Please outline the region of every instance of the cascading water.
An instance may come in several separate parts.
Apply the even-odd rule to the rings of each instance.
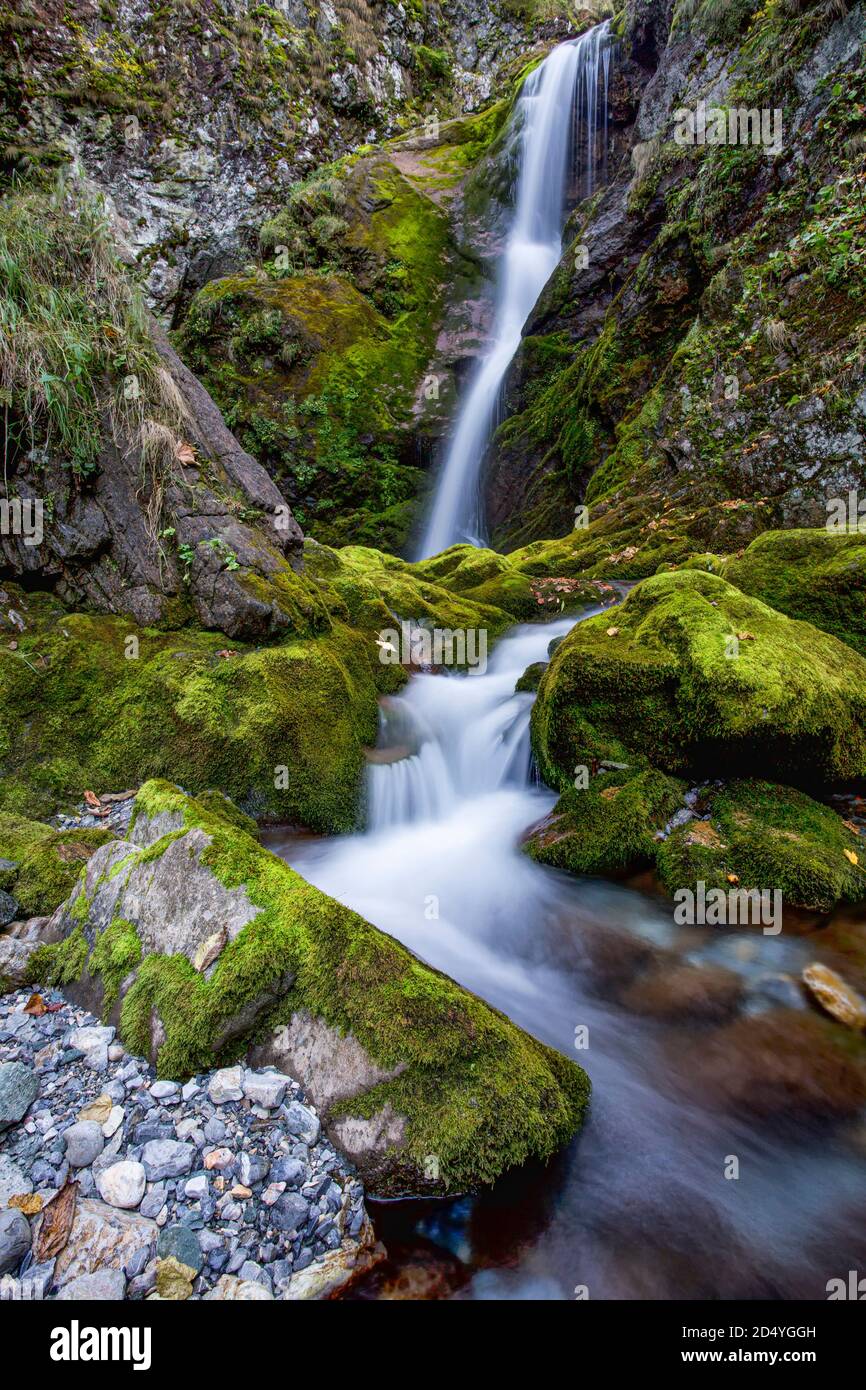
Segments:
[[[520,343],[523,326],[561,256],[561,238],[569,174],[569,157],[577,138],[571,117],[585,130],[586,146],[582,183],[584,195],[593,192],[601,107],[606,156],[608,90],[611,44],[608,22],[577,39],[558,46],[526,80],[514,117],[520,129],[516,204],[501,263],[492,346],[476,371],[460,409],[418,559],[434,555],[461,539],[481,543],[483,528],[478,476],[492,430],[503,380]],[[603,102],[598,95],[600,73],[603,79]]]
[[[485,1298],[571,1298],[575,1284],[588,1285],[594,1298],[817,1297],[829,1274],[857,1267],[866,1252],[850,1215],[866,1203],[866,1176],[859,1151],[819,1127],[769,1133],[743,1115],[702,1107],[693,1069],[701,1048],[713,1047],[714,1032],[692,1034],[688,1017],[664,1024],[623,1008],[620,997],[639,960],[663,974],[687,967],[740,974],[751,1012],[777,1007],[761,982],[797,978],[815,947],[794,937],[767,937],[747,931],[675,928],[670,909],[622,885],[557,874],[534,863],[519,847],[524,831],[553,808],[554,795],[531,781],[527,738],[533,695],[515,692],[515,681],[571,624],[566,620],[518,628],[498,644],[483,675],[419,675],[385,707],[381,748],[370,771],[371,826],[365,834],[313,842],[272,830],[263,837],[316,886],[355,909],[430,963],[491,1002],[524,1028],[588,1068],[594,1089],[590,1121],[556,1169],[507,1205],[491,1196],[491,1210],[459,1204],[420,1217],[411,1205],[395,1238],[449,1249],[473,1275],[462,1296]],[[728,1154],[737,1154],[745,1181],[725,1182],[723,1165]],[[589,1051],[574,1052],[576,1028],[588,1029]],[[744,1059],[736,1052],[725,1062],[733,1077]],[[832,1270],[821,1253],[835,1250]],[[526,1078],[514,1075],[516,1096]]]
[[[484,675],[416,675],[403,694],[384,703],[380,742],[368,772],[369,829],[363,834],[317,842],[273,830],[262,836],[316,886],[350,906],[539,1038],[586,1065],[594,1086],[592,1112],[579,1141],[516,1202],[457,1203],[420,1216],[411,1204],[396,1238],[448,1251],[469,1275],[457,1296],[485,1298],[573,1298],[576,1285],[587,1286],[593,1298],[821,1298],[827,1276],[864,1266],[866,1246],[851,1216],[866,1206],[866,1171],[856,1145],[806,1121],[793,1133],[756,1124],[746,1106],[705,1105],[699,1061],[722,1027],[694,1031],[690,1015],[643,1014],[627,997],[631,982],[648,980],[650,1006],[669,974],[697,969],[704,979],[739,977],[743,993],[740,1021],[776,1009],[786,980],[796,981],[814,946],[795,937],[676,927],[668,907],[623,885],[559,874],[535,864],[520,848],[521,837],[555,804],[553,794],[531,781],[528,732],[533,695],[514,692],[517,679],[572,623],[564,620],[518,628],[498,644]],[[501,380],[538,291],[556,262],[572,94],[577,84],[590,138],[584,177],[593,167],[599,54],[605,53],[605,28],[554,51],[526,86],[520,190],[503,276],[495,350],[482,366],[462,412],[424,549],[436,551],[479,525],[474,501],[477,476]],[[748,1082],[754,1044],[725,1053],[724,1077]],[[726,1182],[724,1163],[735,1153],[745,1180]],[[806,1003],[784,996],[791,1027]],[[589,1037],[588,1051],[574,1054],[578,1029]],[[527,1078],[514,1075],[515,1098]]]

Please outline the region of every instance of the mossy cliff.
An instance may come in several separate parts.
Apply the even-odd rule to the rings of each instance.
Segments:
[[[169,783],[150,782],[139,791],[130,842],[106,846],[92,859],[79,887],[54,922],[64,939],[40,950],[31,962],[32,977],[96,985],[131,1051],[155,1054],[160,1075],[178,1077],[239,1056],[303,1012],[331,1031],[339,1046],[361,1050],[367,1078],[361,1089],[341,1095],[323,1117],[337,1135],[353,1135],[354,1152],[372,1192],[458,1191],[490,1183],[510,1166],[551,1155],[578,1129],[589,1099],[589,1082],[579,1067],[514,1027],[505,1017],[428,966],[347,908],[322,894],[270,853],[215,802],[190,799]],[[222,946],[203,970],[194,964],[202,934],[222,929]],[[174,891],[180,905],[174,921],[166,924],[158,903]],[[204,925],[193,909],[206,895],[212,913]],[[298,1079],[315,1094],[317,1077],[301,1075]],[[438,1177],[429,1170],[429,1155],[438,1161]]]
[[[831,502],[857,486],[866,430],[862,383],[866,297],[861,176],[864,118],[862,50],[866,27],[863,5],[771,2],[763,5],[628,5],[621,78],[631,82],[636,106],[627,154],[612,163],[610,184],[576,209],[567,229],[565,255],[531,316],[507,389],[508,412],[491,451],[488,502],[496,544],[507,546],[568,531],[575,504],[584,502],[633,560],[633,577],[650,573],[652,562],[716,548],[736,550],[766,528],[822,525]],[[781,137],[772,150],[747,139],[725,144],[677,142],[677,110],[696,110],[700,101],[728,112],[757,108],[779,113]]]
[[[28,174],[76,163],[92,186],[110,194],[149,298],[167,324],[207,280],[243,267],[262,221],[278,209],[291,183],[369,141],[389,138],[430,118],[454,116],[489,101],[512,67],[538,40],[567,32],[567,24],[506,0],[461,0],[460,6],[372,4],[365,0],[291,0],[278,4],[200,0],[168,5],[142,0],[130,5],[72,0],[61,6],[26,0],[0,3],[0,153],[3,169]],[[472,43],[465,42],[464,26],[471,25]]]

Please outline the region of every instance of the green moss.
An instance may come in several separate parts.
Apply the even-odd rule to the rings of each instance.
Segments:
[[[63,986],[80,979],[87,965],[89,948],[83,927],[79,923],[68,937],[59,943],[39,946],[31,956],[27,965],[28,981],[54,986]]]
[[[751,772],[782,777],[796,785],[817,787],[866,774],[866,664],[857,653],[810,625],[792,621],[712,575],[694,570],[652,577],[635,587],[612,619],[606,615],[584,621],[568,635],[553,656],[533,711],[533,745],[544,780],[563,790],[570,784],[573,766],[597,758],[630,761],[620,754],[637,749],[655,765],[672,774],[699,776]]]
[[[767,532],[756,538],[741,556],[728,559],[721,569],[723,577],[747,594],[753,595],[791,617],[807,621],[847,643],[866,657],[866,535],[860,533],[834,534],[824,530],[797,530]]]
[[[654,863],[657,847],[656,836],[683,802],[685,784],[652,769],[636,772],[632,769],[604,772],[592,778],[584,789],[572,788],[561,797],[550,817],[534,830],[526,846],[532,858],[539,862],[575,873],[608,875],[632,872]]]
[[[670,892],[702,882],[728,891],[733,875],[741,889],[780,889],[784,904],[828,912],[840,901],[857,902],[866,897],[866,859],[860,839],[833,810],[790,788],[760,781],[742,781],[707,790],[704,802],[712,833],[695,835],[695,822],[676,829],[666,842],[658,846],[657,861],[661,879]]]
[[[87,861],[98,847],[115,837],[109,829],[84,829],[59,832],[48,839],[41,839],[23,854],[16,882],[14,893],[24,916],[48,916],[69,896]]]
[[[118,997],[123,980],[141,963],[142,953],[141,943],[134,925],[122,919],[116,919],[98,935],[87,963],[88,972],[101,978],[104,989],[103,1016],[108,1017]]]
[[[210,1065],[229,1021],[268,991],[285,996],[268,1021],[275,1023],[304,1007],[345,1033],[351,1032],[375,1061],[388,1071],[402,1064],[402,1073],[342,1108],[346,1112],[371,1115],[388,1102],[408,1119],[408,1149],[417,1171],[431,1151],[438,1155],[444,1183],[453,1190],[490,1182],[508,1166],[552,1154],[578,1126],[588,1100],[588,1079],[573,1063],[518,1030],[505,1017],[411,955],[403,946],[312,886],[207,805],[188,798],[168,783],[150,782],[139,793],[138,812],[150,816],[167,811],[183,816],[185,828],[201,827],[213,838],[202,859],[227,889],[243,886],[260,912],[223,951],[210,978],[198,975],[185,957],[145,956],[122,1004],[120,1027],[125,1044],[134,1051],[149,1052],[152,1010],[156,1010],[167,1035],[157,1060],[161,1075],[181,1076]],[[127,925],[119,923],[108,952],[114,979],[131,961],[136,947]],[[394,1185],[399,1188],[400,1154],[394,1155]],[[240,1042],[219,1053],[221,1057],[236,1055]]]

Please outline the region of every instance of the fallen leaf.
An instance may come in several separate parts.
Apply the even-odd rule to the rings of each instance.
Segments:
[[[236,655],[235,651],[227,649],[220,649],[216,654],[219,658],[227,659],[232,657]]]
[[[756,640],[754,634],[747,631],[741,631],[736,634],[739,641],[752,641]]]
[[[175,456],[178,461],[183,464],[194,464],[196,459],[195,451],[192,445],[185,441],[177,443],[175,450]]]
[[[29,998],[24,1008],[24,1012],[34,1017],[40,1017],[48,1012],[48,1008],[42,996],[38,993],[34,993]]]
[[[101,804],[98,796],[93,792],[89,790],[85,790],[84,795],[85,802],[90,806],[94,808],[99,808]]]
[[[852,865],[859,865],[859,859],[857,854],[849,849],[845,849],[844,852],[845,856]]]
[[[843,819],[843,824],[856,835],[860,836],[862,833],[862,828],[853,822]]]
[[[621,788],[617,787],[609,787],[601,790],[601,796],[603,799],[610,800],[614,799],[620,792]]]
[[[726,876],[728,882],[732,884],[739,884],[740,880],[739,876],[729,872]]]
[[[607,636],[614,637],[618,635],[621,630],[617,627],[613,626],[607,629]]]
[[[9,642],[8,646],[8,650],[15,652],[18,648],[18,642],[13,640]]]
[[[34,1253],[35,1263],[41,1263],[51,1259],[60,1254],[67,1244],[74,1221],[77,1193],[79,1185],[77,1181],[67,1181],[63,1188],[44,1206],[36,1240]]]
[[[113,1101],[109,1095],[102,1093],[96,1099],[85,1106],[78,1113],[78,1121],[93,1121],[101,1126],[107,1121],[113,1107]]]
[[[8,1199],[8,1207],[18,1209],[26,1216],[30,1217],[38,1214],[42,1209],[42,1196],[36,1192],[27,1194],[16,1194]]]

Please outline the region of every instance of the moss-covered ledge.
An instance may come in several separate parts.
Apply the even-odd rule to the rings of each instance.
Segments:
[[[323,1107],[323,1117],[357,1162],[374,1192],[466,1190],[491,1182],[510,1166],[550,1157],[579,1127],[588,1102],[590,1081],[577,1065],[526,1034],[497,1011],[424,963],[352,911],[318,891],[259,843],[217,799],[190,798],[168,782],[150,781],[138,794],[130,842],[106,845],[92,857],[74,894],[53,920],[62,942],[41,949],[32,965],[32,978],[97,980],[127,1048],[154,1056],[161,1075],[176,1077],[236,1059],[301,1018],[316,1020],[336,1046],[350,1049],[364,1058],[366,1083]],[[199,921],[195,909],[207,878],[209,941],[178,937],[183,921]],[[153,908],[173,895],[176,908],[163,923]],[[323,1090],[320,1077],[298,1076],[312,1096]],[[151,843],[150,832],[156,822],[169,831]],[[175,944],[171,953],[158,948],[160,939]]]

